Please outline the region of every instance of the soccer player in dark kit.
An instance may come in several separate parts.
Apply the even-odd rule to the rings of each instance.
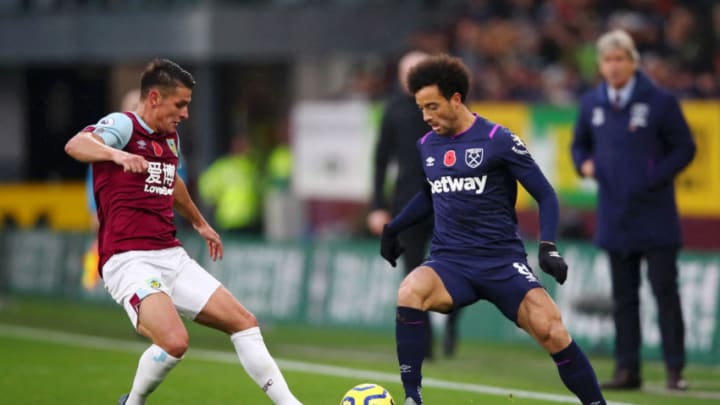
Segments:
[[[191,74],[166,58],[151,61],[142,75],[140,104],[135,111],[108,114],[95,125],[87,126],[67,142],[65,150],[73,159],[93,165],[94,192],[99,223],[98,244],[100,257],[99,270],[106,288],[115,301],[124,307],[138,333],[150,339],[152,343],[140,358],[131,390],[120,398],[119,405],[145,404],[148,397],[181,360],[188,347],[188,333],[179,315],[227,333],[245,370],[275,404],[300,405],[290,391],[281,372],[266,348],[255,317],[237,301],[227,289],[188,255],[175,235],[176,231],[173,221],[173,208],[189,220],[206,243],[212,260],[222,259],[223,249],[221,238],[207,222],[191,199],[183,180],[177,174],[180,147],[177,126],[189,116],[189,106],[195,82]]]
[[[396,234],[434,212],[435,225],[429,258],[402,280],[398,293],[396,332],[397,352],[406,405],[421,405],[421,369],[425,344],[425,311],[450,312],[453,308],[466,306],[483,299],[490,301],[510,320],[523,329],[549,353],[555,362],[562,381],[584,404],[605,405],[593,368],[580,348],[573,342],[562,321],[559,310],[528,264],[524,246],[518,234],[515,207],[518,180],[538,203],[541,233],[539,260],[541,269],[550,274],[561,284],[566,280],[567,266],[554,245],[559,207],[555,192],[520,139],[508,130],[473,113],[464,104],[469,85],[469,72],[458,58],[442,55],[424,60],[411,70],[408,81],[410,89],[431,130],[417,142],[418,153],[428,183],[384,229],[381,239],[381,255],[394,266],[402,250]]]

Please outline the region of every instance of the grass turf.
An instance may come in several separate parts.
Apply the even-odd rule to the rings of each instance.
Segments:
[[[44,298],[15,296],[0,309],[0,357],[3,371],[0,375],[1,403],[64,404],[86,404],[115,403],[120,395],[128,390],[139,354],[147,341],[135,335],[122,309],[116,306],[83,303]],[[457,356],[451,359],[441,358],[426,363],[423,370],[428,382],[434,380],[508,388],[508,395],[492,395],[427,385],[423,395],[427,404],[549,404],[554,402],[513,396],[511,392],[520,390],[565,395],[570,394],[562,384],[551,361],[543,351],[532,345],[515,345],[461,340]],[[232,347],[226,335],[188,322],[192,345],[184,361],[175,369],[152,397],[151,403],[194,404],[265,404],[270,402],[233,359]],[[393,374],[397,371],[392,332],[364,332],[355,330],[319,328],[305,325],[263,324],[262,328],[268,348],[276,358],[308,363]],[[720,404],[720,367],[689,366],[686,373],[692,390],[682,394],[672,394],[662,389],[664,372],[661,364],[646,362],[643,372],[646,383],[642,391],[605,393],[608,400],[642,404]],[[306,404],[338,404],[344,392],[355,384],[366,382],[367,378],[328,373],[321,374],[299,368],[286,368],[283,372],[296,395]],[[55,341],[39,331],[30,338],[21,334],[2,333],[9,325],[72,333],[70,341]],[[87,344],[80,335],[75,343],[71,338],[76,334],[109,338],[113,342],[135,342],[134,346],[107,347]],[[605,357],[591,357],[594,367],[601,378],[611,375],[612,360]],[[375,381],[386,387],[401,404],[403,398],[399,377],[393,381]],[[204,349],[226,354],[221,362],[202,355]]]

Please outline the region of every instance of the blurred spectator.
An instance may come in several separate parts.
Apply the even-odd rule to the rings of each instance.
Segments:
[[[652,60],[659,76],[666,75],[661,69],[669,72],[673,80],[665,86],[679,97],[702,98],[717,96],[720,72],[720,5],[712,2],[629,0],[619,2],[548,0],[515,0],[509,1],[469,0],[455,21],[449,40],[452,45],[450,52],[459,57],[469,66],[474,76],[469,96],[471,100],[545,102],[564,105],[577,100],[580,94],[598,81],[595,54],[594,41],[602,31],[618,28],[628,31],[635,41],[641,54],[654,55]]]
[[[305,223],[304,207],[301,200],[293,193],[291,187],[293,164],[292,150],[289,144],[287,119],[283,119],[283,125],[279,125],[275,132],[276,143],[269,154],[264,177],[265,181],[263,193],[263,233],[266,238],[272,240],[286,240],[296,238],[303,234]]]
[[[215,211],[215,223],[221,230],[241,233],[257,234],[261,231],[259,172],[256,164],[250,154],[250,142],[245,134],[232,137],[228,155],[216,159],[199,177],[198,186],[200,196],[207,203],[213,206]]]
[[[701,43],[696,16],[688,9],[681,6],[676,6],[671,12],[664,26],[664,42],[668,53],[681,65],[686,68],[692,69],[697,68],[702,64]]]
[[[711,44],[713,52],[710,54],[711,62],[711,66],[715,74],[716,82],[720,77],[720,2],[716,2],[712,8],[710,25],[711,29],[710,32]]]
[[[542,76],[553,78],[553,83],[569,82],[575,87],[566,90],[575,98],[598,80],[590,47],[599,32],[618,28],[630,32],[643,58],[647,52],[660,55],[683,76],[683,84],[671,89],[683,97],[706,97],[712,95],[720,76],[720,2],[711,0],[619,0],[615,1],[579,0],[458,0],[451,1],[425,0],[418,2],[418,9],[443,11],[435,18],[431,18],[409,38],[408,47],[430,53],[449,53],[461,57],[475,75],[474,86],[469,95],[472,100],[552,101],[563,90],[553,89],[548,93]],[[16,9],[42,13],[84,9],[91,3],[54,0],[26,2],[18,2],[16,6],[0,7],[0,11]],[[353,85],[358,93],[381,94],[371,72],[361,69],[355,72]],[[335,3],[346,6],[365,4],[361,1],[342,1],[320,2],[301,0],[283,0],[266,3],[270,6],[327,6]],[[92,2],[92,8],[114,10],[127,5],[120,0]],[[145,2],[131,1],[130,8],[141,8]],[[194,6],[199,2],[170,2],[178,6],[184,4]],[[564,72],[570,74],[568,78],[557,77]],[[502,71],[508,68],[513,70],[508,76]],[[371,3],[379,5],[384,3],[378,0]],[[447,18],[457,12],[456,19]],[[553,71],[543,72],[550,65]]]
[[[545,101],[554,105],[568,106],[575,102],[575,98],[573,92],[573,86],[568,82],[572,76],[567,72],[567,68],[563,65],[555,64],[544,69],[542,74],[543,90]]]
[[[484,61],[484,55],[478,51],[480,38],[482,37],[483,30],[480,23],[476,20],[467,15],[460,17],[454,26],[454,33],[453,54],[461,59],[467,65],[471,72],[477,71]]]
[[[449,43],[450,39],[442,26],[438,24],[430,24],[422,29],[414,33],[410,39],[410,48],[430,54],[447,53],[450,47]]]
[[[717,77],[713,76],[713,74],[709,72],[703,72],[696,76],[695,81],[695,89],[696,93],[693,97],[702,98],[720,98],[720,89]]]
[[[655,53],[651,53],[643,56],[641,62],[643,71],[654,81],[659,85],[668,88],[672,87],[673,75],[673,67],[669,64],[668,60]]]

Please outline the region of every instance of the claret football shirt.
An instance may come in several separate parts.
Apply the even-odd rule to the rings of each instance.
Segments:
[[[106,145],[142,156],[150,163],[146,173],[126,173],[121,166],[111,161],[92,163],[95,197],[99,222],[98,241],[100,257],[99,268],[100,272],[105,262],[114,254],[132,250],[152,250],[169,248],[182,245],[175,236],[176,230],[173,220],[173,195],[179,158],[179,140],[177,132],[167,133],[156,133],[136,114],[132,112],[108,114],[96,124],[86,127],[85,131],[95,133],[103,139]]]

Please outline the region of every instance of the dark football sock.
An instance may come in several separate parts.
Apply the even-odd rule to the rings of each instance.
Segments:
[[[405,392],[405,397],[412,397],[418,405],[422,403],[420,391],[421,389],[421,370],[426,344],[426,333],[425,329],[427,328],[425,312],[417,309],[397,306],[396,331],[397,354],[400,368],[400,374]]]
[[[551,355],[557,365],[558,371],[563,382],[569,390],[573,392],[583,404],[602,405],[606,404],[602,394],[594,371],[590,363],[585,355],[579,347],[572,341],[569,346],[557,353]]]

